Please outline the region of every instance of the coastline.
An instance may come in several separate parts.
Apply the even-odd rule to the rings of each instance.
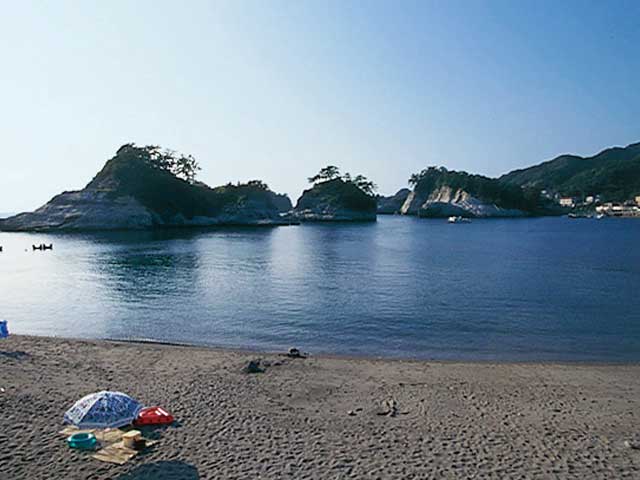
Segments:
[[[306,352],[314,358],[332,360],[357,361],[402,362],[445,364],[514,365],[580,366],[608,367],[623,366],[640,366],[640,361],[635,360],[629,361],[625,360],[613,361],[576,359],[576,360],[521,359],[503,358],[449,358],[406,356],[389,356],[369,354],[350,354],[334,353],[323,351]],[[86,342],[95,342],[118,343],[191,348],[214,351],[222,353],[227,352],[246,355],[282,355],[286,350],[274,350],[257,347],[248,347],[228,346],[215,344],[178,342],[141,338],[118,338],[106,337],[102,338],[60,337],[44,335],[18,335],[23,337],[46,338]]]
[[[323,355],[294,360],[276,353],[131,341],[85,340],[14,335],[0,342],[2,368],[0,402],[0,437],[5,447],[0,459],[0,475],[9,478],[370,478],[508,478],[524,476],[528,478],[618,478],[640,474],[640,452],[624,442],[639,442],[640,364],[510,363],[404,360]],[[102,389],[121,390],[148,405],[161,405],[175,415],[180,425],[162,431],[157,446],[123,466],[102,463],[67,448],[59,434],[63,412],[82,395]],[[269,365],[263,374],[244,374],[241,369],[249,360],[260,358]],[[385,413],[383,404],[392,399],[397,406],[397,415]]]

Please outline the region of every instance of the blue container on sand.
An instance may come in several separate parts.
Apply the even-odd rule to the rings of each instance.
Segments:
[[[0,320],[0,338],[7,338],[9,335],[7,323],[8,322],[4,320]]]

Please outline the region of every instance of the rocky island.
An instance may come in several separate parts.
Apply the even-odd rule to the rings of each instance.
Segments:
[[[623,147],[608,148],[590,157],[565,154],[531,167],[515,170],[495,179],[433,166],[411,176],[408,183],[413,189],[402,189],[392,196],[377,196],[377,210],[379,214],[399,214],[432,217],[462,216],[469,217],[516,217],[536,215],[560,215],[581,210],[589,212],[597,211],[614,216],[637,216],[640,208],[640,143],[634,143]]]
[[[340,175],[338,167],[329,166],[322,169],[316,176],[309,178],[309,182],[313,184],[313,187],[304,191],[292,212],[292,217],[299,221],[312,222],[376,221],[376,200],[373,194],[376,185],[361,175],[352,178],[350,174]]]
[[[377,203],[377,214],[400,214],[403,206],[407,198],[411,194],[411,190],[407,188],[401,188],[396,194],[387,197],[383,196],[378,196]]]
[[[291,223],[281,212],[291,209],[291,203],[286,195],[279,195],[273,192],[262,181],[253,181],[243,184],[229,185],[212,188],[194,179],[199,166],[193,157],[173,153],[155,146],[138,147],[134,144],[123,145],[88,185],[82,190],[61,193],[34,212],[20,214],[0,221],[0,231],[69,231],[135,229],[147,229],[161,227],[210,226],[221,225],[278,225]]]
[[[443,167],[430,167],[410,177],[409,184],[414,188],[410,191],[405,188],[392,197],[381,197],[378,201],[378,213],[398,213],[404,215],[413,215],[421,217],[445,217],[452,216],[475,217],[520,217],[543,213],[544,209],[539,200],[539,191],[535,189],[524,189],[519,186],[501,183],[499,180],[464,172],[450,171]]]

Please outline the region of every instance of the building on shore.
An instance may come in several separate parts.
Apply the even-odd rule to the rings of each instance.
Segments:
[[[618,217],[640,217],[640,206],[626,202],[625,204],[610,202],[608,202],[603,204],[596,207],[596,212],[602,214],[609,216]]]
[[[559,202],[560,206],[565,207],[571,208],[575,207],[578,203],[579,201],[580,200],[575,197],[560,197]]]

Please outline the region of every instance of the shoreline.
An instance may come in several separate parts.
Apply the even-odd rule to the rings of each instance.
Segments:
[[[640,366],[640,360],[627,361],[575,360],[541,360],[529,359],[525,360],[509,359],[479,359],[455,358],[447,359],[432,357],[415,357],[386,356],[367,354],[344,354],[321,351],[307,351],[298,345],[290,345],[304,351],[314,358],[332,360],[358,361],[402,362],[443,364],[516,365],[580,366],[606,367],[627,366]],[[208,350],[220,353],[226,352],[244,355],[282,355],[286,354],[286,349],[276,350],[265,349],[258,347],[252,347],[228,346],[215,344],[178,342],[141,338],[125,338],[103,337],[98,338],[63,336],[24,334],[11,334],[12,337],[19,337],[29,339],[51,339],[67,341],[97,343],[117,343],[137,345],[153,345]]]
[[[301,226],[305,224],[318,225],[365,225],[376,224],[378,216],[424,220],[443,221],[448,219],[451,215],[437,216],[422,216],[414,214],[377,213],[376,218],[366,219],[301,219],[281,221],[247,222],[208,224],[157,225],[149,227],[137,228],[61,228],[55,227],[47,228],[5,229],[0,224],[0,233],[28,233],[52,235],[117,233],[142,232],[200,231],[204,232],[220,230],[245,229],[253,229],[257,230],[293,226]],[[503,215],[466,217],[474,221],[516,220],[529,220],[553,218],[567,218],[568,213],[564,212],[560,214],[539,214],[504,216]],[[639,219],[640,215],[605,215],[604,219]],[[1,221],[21,214],[15,214],[10,217],[0,217]],[[584,219],[596,219],[584,217]]]
[[[0,440],[5,446],[0,454],[0,478],[141,479],[252,478],[276,479],[421,478],[633,478],[640,473],[640,414],[640,365],[453,362],[347,358],[313,355],[305,359],[292,359],[281,354],[140,342],[71,339],[13,335],[0,341]],[[123,391],[146,405],[160,405],[177,417],[178,425],[157,432],[158,445],[123,466],[103,463],[68,448],[60,434],[63,412],[84,395],[102,389]],[[243,373],[244,365],[260,358],[265,372],[254,374]]]

